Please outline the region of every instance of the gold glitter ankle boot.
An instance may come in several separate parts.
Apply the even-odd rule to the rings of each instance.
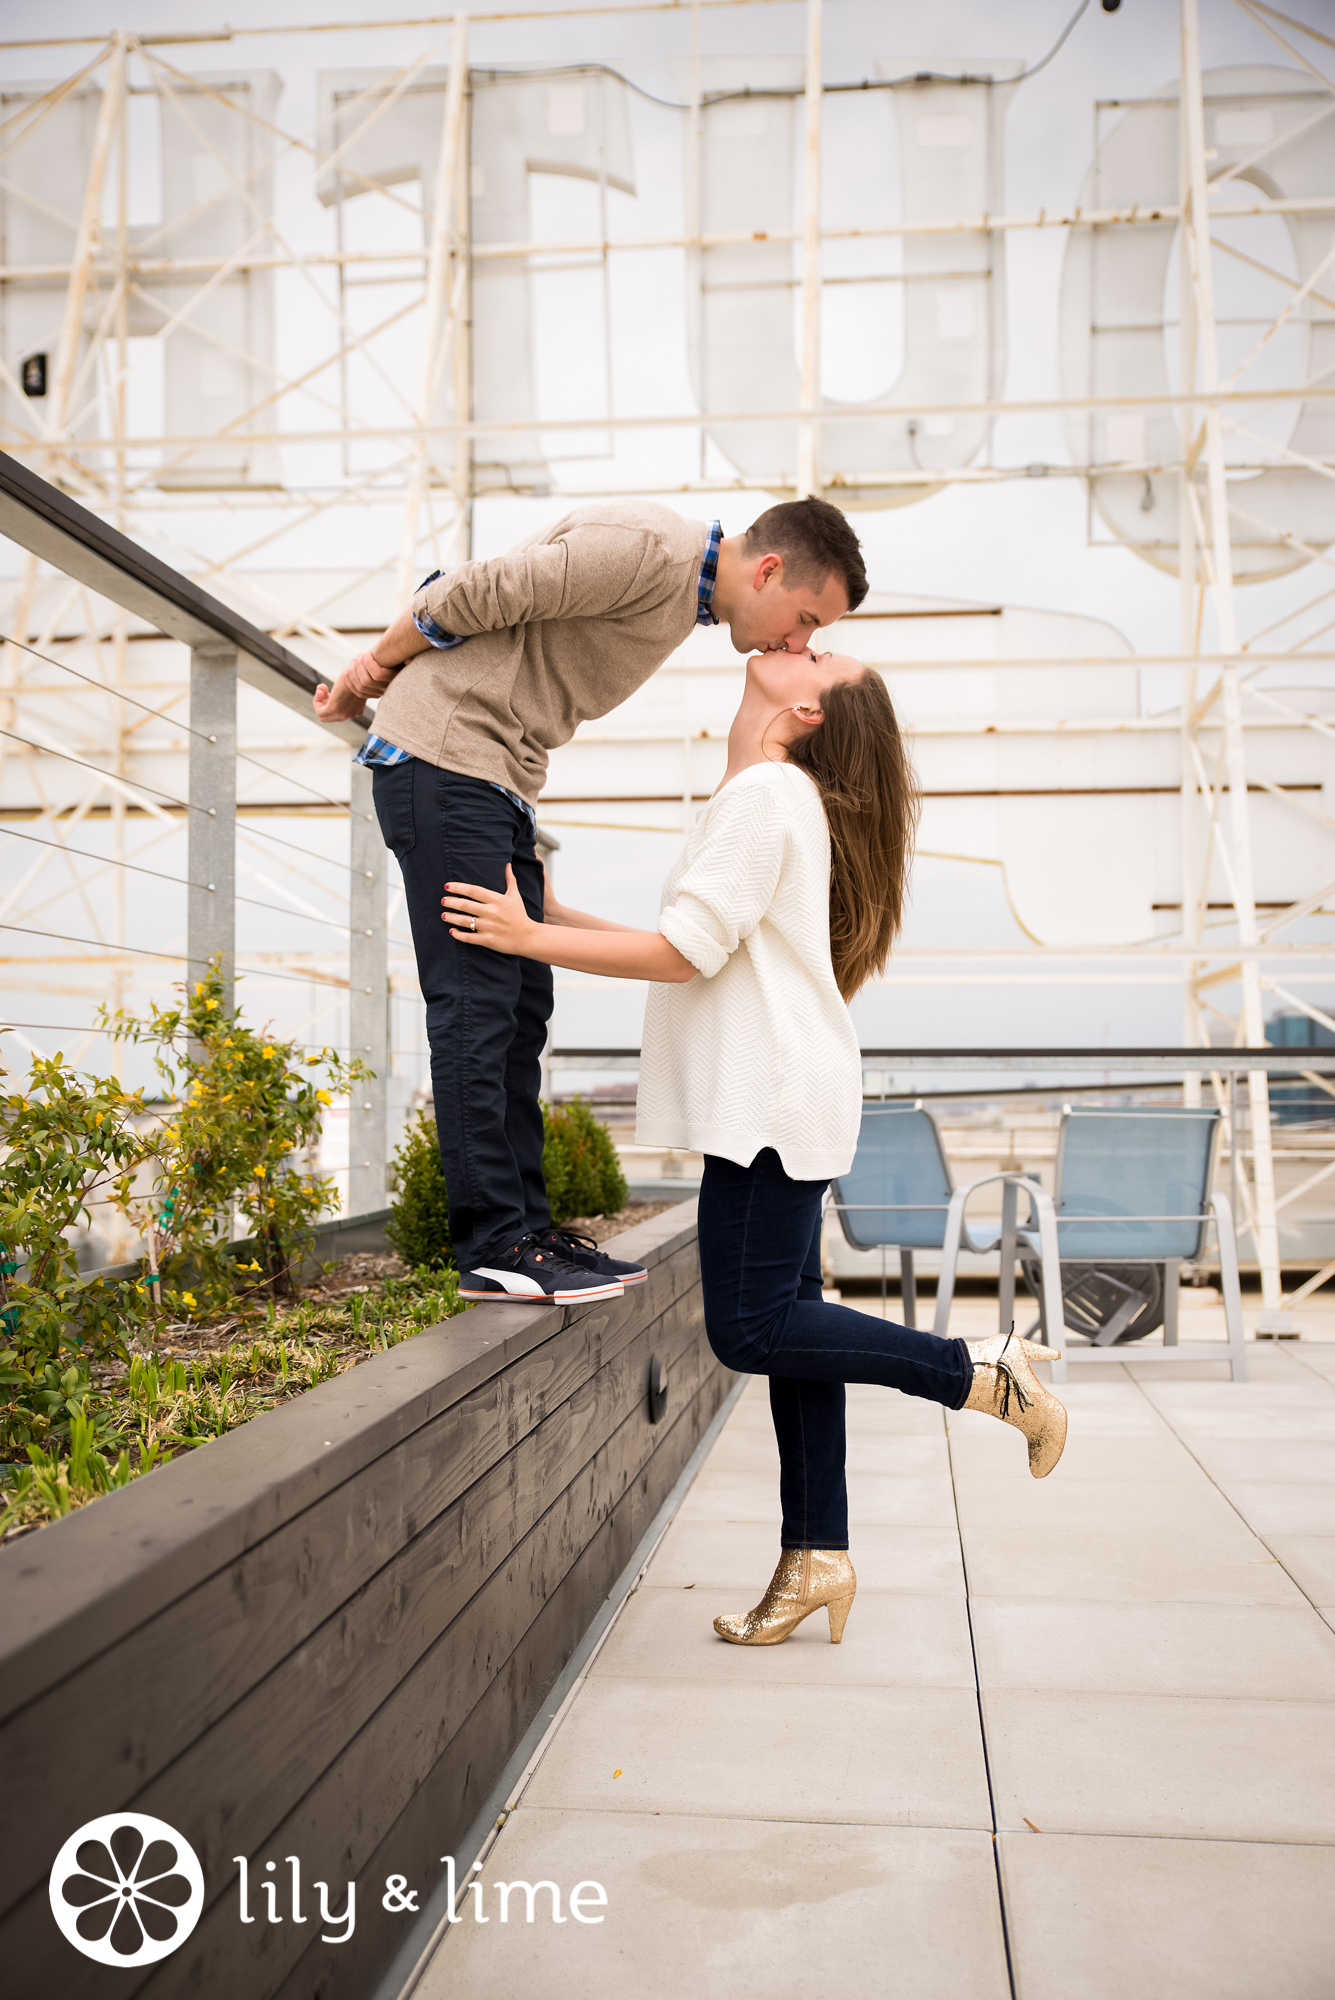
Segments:
[[[973,1382],[965,1408],[981,1410],[1021,1430],[1027,1438],[1030,1474],[1039,1479],[1048,1475],[1060,1460],[1066,1439],[1067,1414],[1063,1405],[1032,1371],[1031,1360],[1040,1358],[1051,1359],[1055,1351],[1009,1334],[966,1343],[974,1366]]]
[[[823,1606],[828,1608],[831,1643],[839,1645],[856,1590],[856,1576],[847,1550],[793,1549],[783,1549],[772,1580],[759,1604],[746,1613],[720,1615],[713,1623],[718,1636],[732,1643],[747,1645],[777,1644],[786,1639],[806,1617]]]

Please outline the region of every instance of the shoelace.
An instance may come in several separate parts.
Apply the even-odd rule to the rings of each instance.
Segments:
[[[558,1241],[573,1246],[578,1246],[590,1251],[598,1252],[599,1246],[597,1240],[586,1234],[554,1226],[549,1234]]]
[[[1009,1418],[1011,1391],[1015,1394],[1019,1413],[1023,1414],[1030,1406],[1032,1402],[1020,1381],[1004,1358],[1005,1352],[1004,1347],[1001,1355],[993,1365],[1000,1378],[1001,1407],[1000,1414],[1002,1422]],[[1010,1345],[1014,1329],[1007,1337],[1006,1347]]]
[[[564,1272],[579,1275],[587,1280],[591,1275],[585,1268],[550,1248],[547,1238],[537,1233],[531,1232],[519,1240],[514,1249],[517,1255],[534,1254],[550,1269],[558,1273]]]

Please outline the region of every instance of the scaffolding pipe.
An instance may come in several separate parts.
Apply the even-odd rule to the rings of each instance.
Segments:
[[[468,60],[468,20],[463,9],[456,15],[434,188],[432,223],[427,263],[426,308],[411,471],[407,484],[404,524],[399,566],[399,599],[406,603],[412,587],[417,554],[420,506],[428,483],[427,438],[433,401],[451,343],[459,303],[454,285],[456,200]]]
[[[822,0],[807,0],[803,202],[802,328],[800,402],[804,417],[798,429],[797,498],[820,493],[820,428],[816,418],[821,392],[820,359],[821,308],[821,226]]]
[[[1225,657],[1221,670],[1224,763],[1228,784],[1233,897],[1240,945],[1254,948],[1258,943],[1244,734],[1239,681],[1233,569],[1225,458],[1218,398],[1220,383],[1215,325],[1199,29],[1198,0],[1181,0],[1181,114],[1188,176],[1186,189],[1196,331],[1205,414],[1212,583],[1220,649]],[[1259,1069],[1248,1073],[1248,1100],[1251,1119],[1257,1242],[1265,1315],[1280,1322],[1266,1331],[1290,1330],[1283,1314],[1274,1169],[1267,1074]],[[1246,1045],[1256,1047],[1266,1042],[1259,961],[1248,955],[1241,964],[1242,1028]],[[1190,497],[1190,465],[1183,470]]]

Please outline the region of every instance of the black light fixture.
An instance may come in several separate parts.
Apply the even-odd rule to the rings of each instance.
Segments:
[[[1121,0],[1101,0],[1102,10],[1109,14],[1114,13],[1120,9]]]
[[[651,1359],[649,1381],[649,1421],[655,1424],[661,1420],[666,1410],[668,1398],[668,1373],[665,1365],[658,1355],[653,1355]]]
[[[47,391],[48,355],[43,352],[29,355],[21,362],[21,380],[23,392],[27,398],[45,398]]]

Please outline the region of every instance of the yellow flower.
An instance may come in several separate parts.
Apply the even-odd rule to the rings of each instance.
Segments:
[[[314,1054],[308,1054],[304,1060],[309,1065],[315,1065],[320,1061],[320,1057]]]
[[[262,1162],[254,1168],[254,1173],[255,1177],[262,1178],[266,1176],[267,1169]]]
[[[206,1003],[207,1010],[216,1010],[219,1004],[216,998],[209,998]]]
[[[187,1291],[181,1294],[182,1301],[192,1309],[197,1309],[197,1302],[193,1294]]]
[[[326,1105],[330,1105],[332,1101],[330,1094],[327,1090],[319,1089],[316,1094],[318,1101]]]

